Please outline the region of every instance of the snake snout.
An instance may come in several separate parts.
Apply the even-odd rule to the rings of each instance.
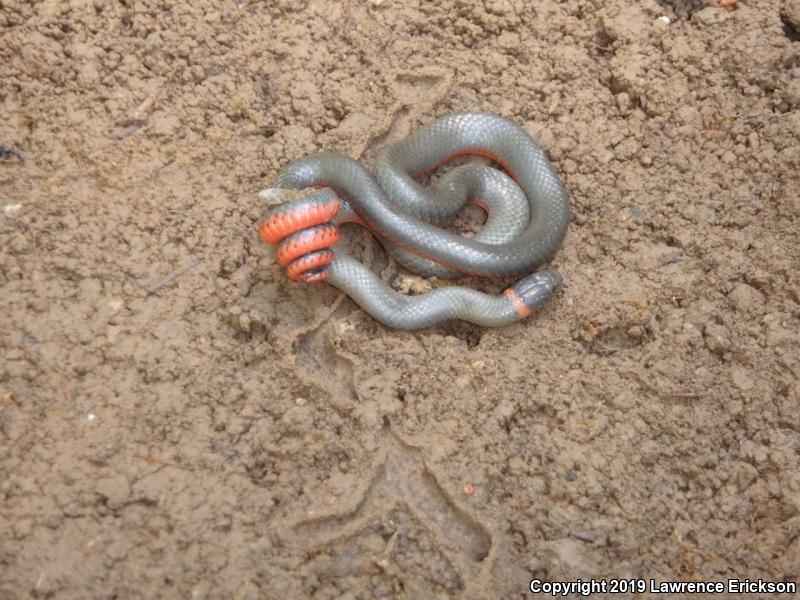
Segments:
[[[333,222],[341,205],[335,193],[330,189],[314,189],[304,196],[280,206],[270,211],[259,228],[259,238],[269,245],[277,245],[277,263],[287,268],[287,274],[292,280],[319,281],[327,278],[327,266],[333,259],[333,252],[330,248],[339,240],[339,227]]]

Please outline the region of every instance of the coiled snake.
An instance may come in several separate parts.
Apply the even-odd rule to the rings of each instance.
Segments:
[[[533,271],[554,256],[564,238],[569,220],[568,194],[541,149],[521,127],[502,117],[481,113],[456,113],[441,118],[399,142],[387,147],[376,159],[374,177],[361,163],[340,154],[323,153],[306,156],[286,166],[279,175],[275,187],[286,189],[310,189],[308,194],[271,210],[258,229],[262,241],[277,246],[277,259],[293,280],[324,281],[340,289],[377,320],[389,326],[407,330],[427,327],[445,320],[460,319],[484,326],[502,326],[526,317],[562,284],[558,270]],[[453,279],[465,274],[493,278],[523,277],[499,295],[486,294],[463,286],[444,287],[413,297],[396,292],[364,265],[334,247],[339,238],[339,224],[353,221],[370,229],[400,264],[421,274]],[[442,229],[469,201],[483,207],[488,214],[484,227],[471,239]],[[460,154],[488,157],[503,169],[469,163],[449,170],[437,183],[425,188],[411,176],[431,171]]]

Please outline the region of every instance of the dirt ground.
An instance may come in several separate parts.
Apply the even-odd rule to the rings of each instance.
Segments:
[[[11,149],[0,163],[2,364],[0,368],[0,598],[525,598],[530,578],[646,577],[659,580],[800,579],[800,53],[800,1],[741,0],[732,8],[681,0],[485,0],[297,2],[1,1],[0,6],[0,143]],[[330,286],[290,283],[255,233],[266,206],[255,197],[288,161],[313,151],[338,150],[369,163],[384,145],[456,109],[491,111],[519,122],[542,144],[571,194],[574,212],[566,241],[553,262],[565,274],[565,289],[536,318],[496,331],[455,322],[415,334],[385,329]],[[355,229],[351,235],[377,271],[388,264],[377,242]]]

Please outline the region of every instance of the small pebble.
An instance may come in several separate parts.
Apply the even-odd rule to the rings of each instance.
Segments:
[[[711,352],[719,356],[723,356],[731,350],[731,340],[727,328],[721,325],[715,324],[707,324],[704,328],[704,334],[706,346]]]
[[[673,264],[679,262],[680,258],[680,254],[677,252],[668,252],[661,257],[661,261],[664,265]]]
[[[743,283],[739,283],[733,289],[729,295],[729,299],[732,305],[737,311],[747,313],[753,310],[757,307],[763,305],[764,301],[763,295],[757,290],[751,286]]]
[[[590,543],[594,542],[595,538],[593,535],[587,532],[579,530],[573,530],[569,533],[574,537],[580,540]]]
[[[734,368],[732,372],[732,378],[734,385],[744,392],[750,391],[754,386],[754,382],[748,369],[741,367],[743,368]]]
[[[634,325],[627,330],[627,335],[632,338],[638,340],[644,338],[644,331],[640,325]]]
[[[615,96],[616,103],[619,111],[624,114],[630,110],[631,106],[631,99],[629,94],[625,92],[621,92]]]

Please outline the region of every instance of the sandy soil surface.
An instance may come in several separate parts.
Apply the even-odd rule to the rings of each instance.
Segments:
[[[702,1],[548,0],[306,2],[1,1],[0,10],[0,143],[12,149],[0,162],[2,363],[0,367],[0,598],[373,598],[525,597],[530,578],[800,579],[800,327],[800,1],[740,0],[733,9]],[[573,198],[573,223],[555,263],[565,275],[566,287],[537,318],[499,331],[455,323],[414,334],[387,330],[330,287],[289,283],[255,232],[266,206],[255,197],[285,163],[308,152],[337,149],[368,163],[383,145],[453,110],[483,110],[503,115],[523,125],[545,148]],[[351,235],[377,270],[388,264],[378,244],[356,230]]]

